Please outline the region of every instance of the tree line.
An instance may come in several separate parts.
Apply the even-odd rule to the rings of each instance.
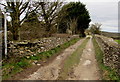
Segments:
[[[47,34],[50,34],[50,32],[53,28],[54,27],[56,28],[56,32],[59,33],[79,34],[81,35],[79,36],[85,36],[84,32],[89,26],[90,21],[91,21],[89,13],[87,9],[86,10],[86,5],[80,2],[72,2],[66,3],[57,1],[53,2],[42,2],[38,1],[36,2],[29,0],[28,2],[24,2],[24,0],[20,0],[12,2],[11,0],[7,0],[10,1],[5,3],[7,4],[3,4],[1,3],[0,5],[4,6],[5,10],[7,8],[13,10],[9,14],[11,18],[11,20],[9,26],[11,32],[13,36],[13,40],[19,40],[20,34],[19,34],[21,26],[26,22],[28,23],[33,22],[33,23],[35,22],[40,24],[45,27],[44,28]],[[3,10],[2,7],[1,9]]]

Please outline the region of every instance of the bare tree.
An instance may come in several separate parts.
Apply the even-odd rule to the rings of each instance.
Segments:
[[[94,34],[100,34],[100,32],[101,28],[100,28],[102,24],[96,23],[94,24],[92,24],[90,28],[91,33]]]
[[[43,20],[46,28],[46,31],[50,32],[48,31],[50,31],[52,26],[56,24],[56,19],[58,16],[58,12],[60,9],[62,5],[62,2],[56,1],[54,2],[38,2],[34,3],[37,5],[41,5],[40,6],[37,11],[36,11],[39,16],[39,18],[42,22]]]
[[[12,12],[10,12],[10,16],[12,20],[11,21],[11,26],[12,30],[11,31],[13,35],[13,39],[15,40],[19,40],[20,39],[19,36],[19,31],[21,24],[25,21],[27,17],[30,13],[35,11],[38,7],[38,6],[33,9],[34,8],[31,8],[32,3],[31,5],[32,2],[29,0],[27,1],[29,2],[25,2],[22,0],[16,0],[18,1],[11,0],[13,1],[9,0],[7,0],[9,1],[5,3],[7,4],[0,4],[6,7],[3,8],[8,8],[12,10]],[[20,21],[20,16],[23,15],[21,20]]]

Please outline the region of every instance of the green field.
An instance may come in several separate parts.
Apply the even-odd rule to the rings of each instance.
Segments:
[[[120,40],[114,40],[117,42],[120,44]]]
[[[110,37],[114,39],[120,39],[120,33],[107,32],[103,31],[102,30],[101,34],[107,37]]]

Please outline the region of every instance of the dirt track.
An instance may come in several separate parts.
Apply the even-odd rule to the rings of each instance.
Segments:
[[[90,39],[87,44],[80,59],[80,62],[77,67],[73,68],[73,72],[75,72],[69,76],[68,77],[66,80],[99,80],[101,79],[98,66],[97,67],[97,62],[95,58],[95,54],[93,44],[91,38]],[[75,51],[82,43],[85,39],[82,39],[80,40],[75,44],[64,50],[64,52],[58,56],[57,56],[55,60],[53,60],[53,62],[46,66],[44,66],[40,68],[35,72],[26,78],[22,80],[56,80],[58,77],[60,73],[61,65],[61,64],[65,64],[62,62]]]
[[[76,43],[68,48],[64,50],[64,52],[58,56],[56,58],[53,62],[46,66],[44,66],[39,69],[35,72],[26,78],[22,80],[56,80],[58,78],[61,67],[62,62],[70,55],[73,53],[84,40],[85,39],[82,39],[80,40]]]
[[[97,62],[95,58],[95,54],[93,44],[91,39],[90,39],[87,44],[86,47],[83,52],[82,56],[81,56],[79,65],[75,68],[74,69],[74,73],[73,74],[75,75],[70,75],[73,77],[69,77],[68,80],[100,80],[101,79],[100,76],[99,69],[97,65]]]

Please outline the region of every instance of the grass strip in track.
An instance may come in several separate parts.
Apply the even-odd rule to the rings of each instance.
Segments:
[[[79,46],[73,53],[74,54],[72,54],[65,60],[62,70],[61,68],[61,72],[58,78],[60,80],[65,80],[68,76],[71,71],[72,71],[72,67],[79,64],[81,55],[82,55],[83,51],[84,50],[87,43],[89,39],[88,37],[84,42],[80,45]]]
[[[95,38],[93,38],[93,41],[92,39],[94,47],[97,61],[98,63],[98,65],[101,71],[103,81],[104,80],[120,80],[118,76],[114,70],[115,69],[111,69],[110,67],[104,65],[103,60],[103,54],[104,54],[97,42]]]
[[[29,58],[25,56],[26,57],[18,58],[12,58],[7,61],[9,62],[3,62],[2,65],[2,71],[3,69],[2,73],[2,77],[3,81],[5,79],[7,79],[19,72],[23,71],[24,69],[29,68],[32,64],[33,61],[37,60],[37,61],[46,59],[44,60],[46,60],[52,56],[58,54],[59,53],[68,47],[74,44],[79,40],[80,40],[80,38],[76,38],[74,39],[73,39],[61,45],[57,46],[57,47],[45,52],[38,53],[35,55],[30,56]]]

